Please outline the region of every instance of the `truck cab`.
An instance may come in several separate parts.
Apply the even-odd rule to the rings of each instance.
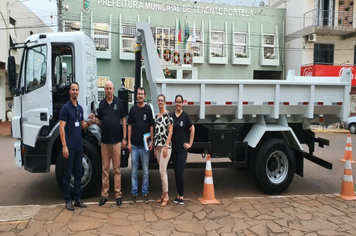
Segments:
[[[83,32],[73,32],[69,33],[48,33],[33,35],[27,38],[25,43],[16,45],[9,51],[23,49],[18,78],[16,76],[16,65],[14,57],[9,56],[8,66],[9,72],[9,86],[14,98],[13,108],[14,112],[12,122],[12,135],[16,139],[15,146],[16,165],[20,168],[24,167],[28,172],[39,173],[49,172],[51,164],[57,163],[61,154],[61,144],[59,134],[59,113],[61,108],[69,99],[69,86],[74,81],[79,84],[79,91],[78,102],[83,108],[85,118],[98,108],[96,54],[95,44],[92,38]],[[96,147],[100,136],[100,129],[94,129],[99,136],[92,145]],[[57,170],[59,179],[61,179],[61,170]],[[88,179],[92,177],[93,173],[87,173]],[[83,136],[88,135],[89,131],[84,131]]]

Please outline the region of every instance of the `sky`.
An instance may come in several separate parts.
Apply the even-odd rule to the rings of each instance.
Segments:
[[[55,31],[57,31],[57,9],[56,0],[17,0],[20,1],[24,4],[34,13],[46,24],[50,27]]]
[[[57,6],[56,1],[58,0],[16,0],[22,2],[33,12],[46,24],[50,27],[55,31],[57,31]],[[260,2],[264,2],[266,5],[268,2],[268,0],[197,0],[197,2],[206,2],[228,4],[244,5],[253,6],[259,6]],[[65,0],[63,0],[63,5],[65,5]],[[90,0],[94,2],[97,0]]]

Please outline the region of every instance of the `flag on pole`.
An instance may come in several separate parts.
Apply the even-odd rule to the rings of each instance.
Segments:
[[[196,35],[195,24],[195,20],[193,24],[193,29],[192,42],[195,43],[196,41]]]
[[[186,22],[186,26],[184,40],[184,48],[186,44],[190,35],[189,32],[188,22]]]
[[[181,39],[181,31],[180,18],[179,20],[179,24],[178,31],[179,29],[178,38],[178,46],[180,44],[182,40]]]

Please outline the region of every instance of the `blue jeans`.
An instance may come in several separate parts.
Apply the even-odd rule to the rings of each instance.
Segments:
[[[69,156],[68,158],[64,160],[64,164],[63,185],[63,191],[66,203],[71,202],[71,188],[70,184],[71,180],[71,176],[73,173],[74,181],[74,200],[76,201],[80,200],[81,186],[81,180],[83,173],[82,163],[83,153],[83,149],[69,149],[68,152],[69,152]]]
[[[131,158],[131,167],[132,171],[131,178],[131,188],[132,186],[131,194],[137,196],[138,194],[138,186],[137,173],[138,169],[139,161],[141,162],[143,172],[142,189],[142,194],[144,195],[148,194],[149,182],[149,171],[148,167],[149,163],[150,151],[146,152],[144,147],[132,145]]]

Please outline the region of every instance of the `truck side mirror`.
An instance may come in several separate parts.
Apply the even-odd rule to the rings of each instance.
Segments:
[[[9,56],[8,59],[8,75],[9,85],[9,89],[12,95],[13,93],[14,95],[14,90],[16,87],[16,68],[15,57],[13,56]]]

